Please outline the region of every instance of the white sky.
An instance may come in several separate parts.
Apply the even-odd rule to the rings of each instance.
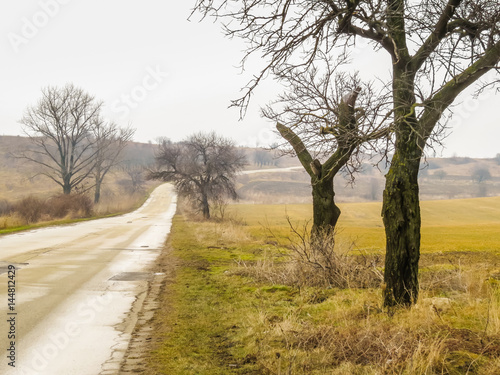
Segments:
[[[174,1],[156,0],[26,0],[22,1],[3,1],[0,5],[0,46],[2,53],[0,64],[0,135],[23,134],[19,122],[25,108],[38,100],[41,88],[50,85],[60,86],[72,82],[106,103],[105,115],[123,126],[130,124],[137,129],[135,140],[146,142],[164,136],[174,140],[179,140],[196,131],[214,130],[242,145],[267,147],[272,140],[270,123],[260,117],[258,108],[271,100],[278,91],[274,83],[268,82],[258,90],[244,120],[240,122],[238,109],[228,109],[231,100],[236,98],[253,73],[251,68],[241,75],[238,67],[244,45],[240,41],[227,39],[222,34],[220,24],[207,20],[200,23],[198,14],[190,23],[187,19],[195,0]],[[500,152],[500,128],[497,116],[500,96],[491,95],[475,100],[463,95],[463,104],[456,107],[451,135],[446,139],[442,156],[492,157]],[[361,50],[360,66],[366,76],[374,75],[381,70],[371,58],[365,58]]]

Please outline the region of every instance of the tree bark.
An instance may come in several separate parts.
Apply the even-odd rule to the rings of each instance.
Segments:
[[[70,179],[71,178],[65,177],[63,179],[63,194],[67,195],[71,194],[72,187]]]
[[[204,219],[210,219],[210,210],[208,198],[206,194],[202,194],[202,202],[201,200],[202,207],[202,211]]]
[[[100,202],[101,190],[101,182],[98,180],[96,180],[96,183],[94,197],[94,203],[96,204]]]
[[[384,197],[382,213],[386,236],[386,252],[384,278],[385,283],[384,296],[384,305],[388,307],[399,305],[409,306],[417,301],[419,288],[418,279],[418,266],[420,251],[420,227],[421,221],[419,201],[418,173],[419,169],[421,152],[415,144],[409,143],[403,147],[399,146],[392,160],[392,164],[386,177],[386,187],[384,191]]]
[[[98,165],[96,166],[95,179],[95,185],[94,198],[94,202],[95,204],[99,203],[100,199],[101,191],[101,187],[102,177],[100,171],[100,166]]]
[[[384,277],[385,287],[383,291],[385,307],[391,307],[399,305],[410,306],[417,301],[419,288],[418,279],[418,265],[420,253],[420,230],[421,220],[419,202],[419,196],[418,175],[421,159],[428,135],[424,132],[415,115],[414,75],[412,71],[407,70],[407,63],[403,60],[394,66],[393,88],[395,108],[395,153],[392,159],[390,168],[386,176],[386,183],[383,198],[382,214],[386,236],[386,252]]]
[[[311,233],[313,237],[324,232],[332,233],[335,227],[341,212],[338,206],[336,206],[334,199],[335,194],[333,184],[333,178],[318,179],[314,178],[311,179],[313,203],[313,225]]]
[[[334,200],[334,185],[333,180],[340,167],[345,164],[355,148],[355,144],[345,149],[339,147],[335,153],[322,165],[318,160],[314,160],[301,140],[291,129],[284,125],[277,123],[277,129],[284,138],[290,143],[302,165],[311,178],[313,205],[313,226],[311,230],[311,235],[313,238],[322,231],[333,232],[341,212]]]

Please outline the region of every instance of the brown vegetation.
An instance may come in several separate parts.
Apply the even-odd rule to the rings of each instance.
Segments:
[[[64,218],[81,218],[90,217],[93,212],[93,205],[92,201],[87,195],[79,194],[70,194],[72,195],[59,194],[47,199],[42,199],[32,195],[28,196],[13,204],[5,200],[3,205],[11,208],[2,215],[8,215],[21,219],[23,224],[32,224],[41,221],[47,221]]]
[[[271,228],[267,228],[273,239],[267,241],[276,244],[279,256],[267,254],[257,261],[248,263],[242,260],[238,262],[238,268],[235,273],[243,276],[249,276],[257,280],[270,283],[295,287],[300,289],[310,287],[327,288],[375,288],[381,285],[383,278],[381,272],[381,259],[376,255],[369,255],[363,252],[355,252],[353,243],[339,242],[335,232],[324,230],[314,234],[314,241],[309,233],[307,224],[297,229],[288,218],[287,219],[292,236],[283,241],[279,237],[274,235]]]
[[[170,258],[154,271],[170,275],[163,286],[155,316],[140,328],[139,335],[146,339],[138,352],[133,350],[128,353],[129,373],[134,373],[138,361],[144,374],[256,374],[353,375],[477,374],[494,375],[500,372],[500,295],[497,253],[488,251],[423,253],[421,262],[419,303],[411,308],[390,311],[382,306],[378,272],[383,261],[374,254],[360,254],[347,242],[329,243],[335,246],[335,254],[312,247],[308,240],[292,234],[287,224],[264,227],[247,217],[247,224],[233,218],[239,206],[233,206],[225,221],[187,221],[182,214],[175,216],[173,230],[164,255]],[[260,213],[258,206],[253,206],[256,214]],[[343,271],[331,273],[328,269]]]

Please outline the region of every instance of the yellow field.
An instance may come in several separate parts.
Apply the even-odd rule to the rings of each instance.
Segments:
[[[500,254],[500,197],[436,201],[421,201],[422,221],[422,252],[475,251],[489,251]],[[348,203],[339,205],[342,211],[338,225],[339,237],[345,240],[353,241],[358,249],[374,251],[383,251],[385,244],[384,228],[380,214],[381,210],[381,202],[374,203]],[[287,226],[286,215],[290,217],[292,222],[299,224],[312,219],[312,208],[311,204],[293,205],[246,205],[242,204],[230,206],[230,212],[241,218],[251,227],[269,226],[283,235],[282,229]]]

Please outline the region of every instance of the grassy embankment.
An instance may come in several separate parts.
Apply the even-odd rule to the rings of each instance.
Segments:
[[[418,306],[389,313],[381,307],[381,287],[347,288],[308,286],[307,276],[312,280],[316,271],[298,270],[292,259],[282,253],[291,251],[284,238],[291,234],[285,217],[288,213],[293,223],[311,216],[310,207],[306,205],[279,206],[235,205],[230,208],[230,215],[242,221],[208,222],[188,222],[182,214],[176,215],[169,243],[170,255],[178,263],[173,280],[166,287],[153,322],[152,349],[148,359],[149,374],[471,374],[500,374],[500,197],[484,199],[422,202],[423,217],[420,298]],[[384,238],[379,204],[344,204],[337,243],[359,259],[371,259],[380,272]],[[296,272],[305,272],[306,279],[297,283]]]

